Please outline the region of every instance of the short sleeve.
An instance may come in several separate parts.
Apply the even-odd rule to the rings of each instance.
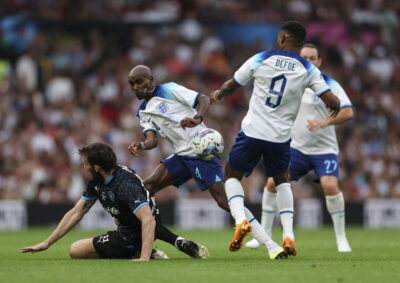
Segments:
[[[309,82],[307,87],[311,88],[315,94],[315,95],[319,97],[320,96],[326,92],[330,90],[330,88],[324,79],[319,69],[315,67],[310,74]]]
[[[263,51],[263,52],[256,54],[247,60],[235,73],[233,78],[236,83],[241,86],[243,86],[249,82],[254,76],[254,74],[258,68],[262,63],[264,61],[271,55],[271,51]]]
[[[121,188],[120,193],[121,194],[120,198],[125,205],[135,214],[141,207],[145,205],[149,205],[147,194],[145,188],[138,182],[140,181],[136,182],[129,181],[124,183]]]
[[[254,55],[254,56],[248,59],[235,73],[233,78],[236,83],[241,86],[243,86],[247,84],[253,77],[254,73],[256,70],[256,66],[257,66],[256,62],[256,58],[254,58],[258,55]]]
[[[166,91],[170,93],[175,99],[183,104],[188,106],[192,108],[196,107],[197,103],[197,99],[200,94],[197,92],[189,89],[185,87],[174,83],[169,83],[171,84],[166,87]]]
[[[145,114],[141,114],[139,117],[139,121],[141,126],[143,129],[143,134],[147,134],[145,133],[149,131],[155,131],[153,132],[157,133],[157,128],[152,122],[151,124],[151,120],[149,116]]]
[[[86,189],[83,193],[82,197],[81,198],[85,200],[96,200],[98,198],[95,189],[95,185],[93,181],[89,181],[88,185],[87,185]]]
[[[336,80],[331,79],[331,82],[328,82],[329,87],[330,86],[332,93],[336,95],[339,99],[341,104],[341,108],[347,107],[351,107],[352,105],[352,104],[349,98],[344,90]]]

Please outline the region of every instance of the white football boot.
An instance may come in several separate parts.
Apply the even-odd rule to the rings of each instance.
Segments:
[[[247,248],[256,249],[260,247],[261,246],[263,245],[261,244],[254,238],[252,240],[248,241],[245,245]]]
[[[338,252],[350,252],[352,251],[350,246],[346,237],[346,235],[340,235],[342,236],[337,236],[337,242]]]

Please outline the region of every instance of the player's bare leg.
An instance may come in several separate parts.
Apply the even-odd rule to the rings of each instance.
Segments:
[[[84,258],[88,259],[92,259],[99,258],[100,257],[98,253],[96,251],[93,244],[93,238],[89,238],[85,239],[82,239],[75,242],[70,246],[70,257],[73,258],[77,259],[78,258],[82,259]]]
[[[173,184],[174,181],[171,175],[168,171],[166,167],[163,163],[160,163],[152,173],[150,176],[149,176],[143,181],[146,188],[150,193],[151,196],[154,196],[157,192],[166,187]]]
[[[218,182],[214,183],[207,188],[214,199],[217,203],[219,207],[230,213],[230,210],[226,193],[225,192],[224,184],[221,180],[221,182]]]
[[[326,197],[326,203],[328,211],[330,213],[333,223],[337,242],[338,252],[351,252],[351,248],[347,240],[345,232],[345,211],[344,200],[343,195],[339,188],[338,179],[334,176],[323,176],[320,180],[323,189]]]

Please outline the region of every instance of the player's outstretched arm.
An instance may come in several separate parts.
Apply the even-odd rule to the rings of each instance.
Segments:
[[[150,130],[148,131],[147,131],[145,135],[146,137],[145,141],[133,141],[128,148],[129,152],[135,157],[138,157],[138,153],[144,150],[148,150],[157,147],[158,143],[157,135],[155,131]]]
[[[336,117],[340,110],[340,102],[339,98],[335,95],[329,90],[320,96],[320,99],[322,99],[322,100],[331,111],[331,117]]]
[[[56,228],[50,236],[44,241],[34,246],[30,246],[22,248],[21,251],[23,253],[29,252],[33,253],[45,250],[49,248],[52,244],[62,237],[76,225],[82,218],[87,211],[92,207],[96,200],[86,200],[80,199],[75,206],[71,210],[66,213]]]
[[[339,113],[338,113],[336,117],[328,117],[324,119],[318,119],[308,120],[308,124],[307,127],[310,131],[315,132],[319,129],[328,126],[341,124],[353,118],[354,114],[352,108],[349,106],[341,109]]]
[[[153,246],[156,223],[153,216],[149,205],[143,205],[135,214],[137,218],[141,221],[142,225],[142,244],[141,255],[139,259],[134,259],[134,261],[148,261],[150,258]]]
[[[196,109],[197,111],[197,115],[191,118],[187,117],[180,122],[182,128],[186,128],[187,127],[192,128],[202,123],[203,122],[203,118],[205,115],[209,107],[210,103],[210,98],[202,94],[200,94],[197,98],[197,105]]]
[[[220,89],[215,91],[210,94],[210,103],[219,102],[223,100],[226,97],[230,95],[236,91],[237,89],[241,87],[238,83],[237,84],[233,78],[223,83],[223,84]]]

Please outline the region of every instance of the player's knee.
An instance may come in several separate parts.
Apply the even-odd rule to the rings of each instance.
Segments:
[[[81,258],[81,254],[80,254],[77,242],[73,242],[75,243],[71,244],[70,248],[70,252],[69,253],[71,258]]]
[[[324,191],[325,195],[331,196],[332,195],[336,195],[340,193],[339,185],[337,179],[331,178],[327,179],[329,180],[321,180],[321,184],[322,188]]]
[[[280,184],[289,182],[289,176],[288,172],[285,172],[285,173],[273,177],[273,180],[275,187],[279,186]]]
[[[340,193],[339,186],[338,186],[335,184],[328,184],[323,187],[324,191],[325,194],[329,196],[336,195]]]
[[[272,193],[276,193],[276,188],[273,178],[269,178],[267,182],[267,186],[266,187],[268,192]]]

